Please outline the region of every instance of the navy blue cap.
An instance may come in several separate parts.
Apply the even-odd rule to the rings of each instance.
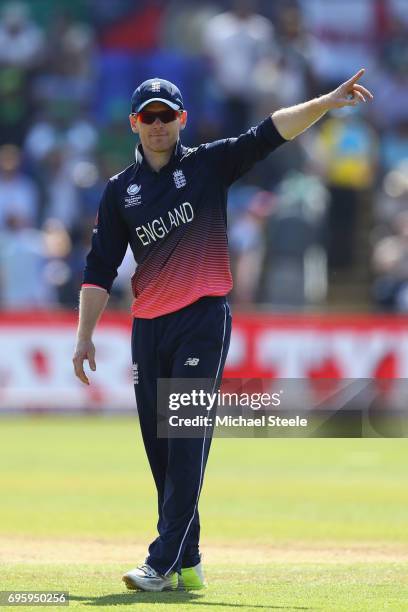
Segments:
[[[145,81],[137,87],[137,88],[133,93],[131,100],[131,112],[134,113],[140,112],[145,106],[151,102],[157,101],[165,103],[174,110],[180,110],[184,108],[183,101],[180,90],[172,83],[166,80],[158,78],[154,78]]]

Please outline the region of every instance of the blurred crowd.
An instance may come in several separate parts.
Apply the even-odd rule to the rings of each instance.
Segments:
[[[0,308],[5,309],[75,307],[100,196],[108,178],[133,162],[136,141],[128,126],[130,93],[144,79],[159,76],[175,82],[181,88],[190,117],[182,141],[190,146],[224,137],[237,136],[275,110],[325,93],[365,66],[364,83],[375,95],[374,103],[330,113],[315,126],[257,166],[231,188],[229,199],[229,238],[235,285],[231,299],[237,304],[265,303],[281,308],[302,308],[326,303],[329,273],[338,270],[351,274],[359,256],[359,210],[365,209],[370,284],[373,303],[380,309],[408,312],[408,2],[404,0],[240,0],[231,1],[97,0],[39,0],[35,2],[0,1]],[[130,301],[130,277],[136,265],[128,252],[114,285],[109,307],[126,308]]]

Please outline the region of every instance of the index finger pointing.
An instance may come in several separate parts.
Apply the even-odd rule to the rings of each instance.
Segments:
[[[360,79],[363,74],[364,74],[365,70],[364,68],[363,68],[358,71],[358,72],[345,82],[346,86],[347,84],[348,86],[353,84]]]

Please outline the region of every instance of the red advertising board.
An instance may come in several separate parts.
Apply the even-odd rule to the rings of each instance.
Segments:
[[[408,378],[408,317],[356,315],[275,315],[251,312],[234,314],[232,338],[224,375],[228,377],[291,378]],[[28,409],[68,409],[73,410],[106,408],[113,410],[134,410],[130,346],[131,317],[123,313],[105,313],[95,332],[97,371],[90,373],[91,386],[82,385],[73,375],[72,362],[77,314],[60,312],[0,313],[0,410]]]

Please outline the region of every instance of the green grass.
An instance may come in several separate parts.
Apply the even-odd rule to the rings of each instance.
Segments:
[[[119,579],[122,573],[142,560],[147,545],[155,536],[156,508],[155,491],[135,418],[41,418],[0,420],[0,590],[69,590],[71,597],[70,607],[116,610],[128,606],[142,610],[233,610],[408,610],[408,440],[401,439],[215,439],[211,450],[200,507],[202,522],[202,544],[209,586],[206,592],[152,594],[127,592]]]

